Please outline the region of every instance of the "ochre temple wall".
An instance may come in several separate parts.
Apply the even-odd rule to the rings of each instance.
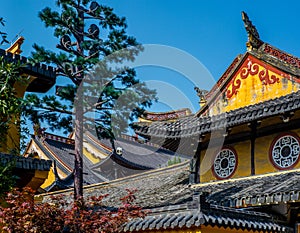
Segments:
[[[273,142],[277,137],[287,134],[291,133],[299,137],[300,137],[300,129],[294,129],[296,130],[284,131],[280,132],[271,134],[266,136],[256,138],[255,143],[255,154],[254,158],[255,170],[255,175],[259,175],[273,172],[280,171],[272,163],[270,159],[269,152]],[[244,177],[251,175],[251,144],[250,140],[240,142],[223,145],[223,148],[231,148],[236,152],[237,156],[237,166],[233,175],[225,179]],[[200,159],[201,163],[200,170],[200,181],[201,183],[219,180],[214,173],[212,168],[215,157],[217,153],[215,149],[211,148],[212,149],[201,151],[201,155]],[[286,170],[300,168],[300,160],[292,167]]]
[[[278,133],[256,139],[255,148],[256,153],[255,154],[255,173],[258,174],[262,174],[279,171],[272,164],[269,158],[269,151],[272,143],[275,138],[286,133],[292,132],[299,136],[300,136],[300,129],[296,129],[298,130],[294,130],[282,132],[278,132]],[[300,168],[300,161],[291,169],[293,169]]]

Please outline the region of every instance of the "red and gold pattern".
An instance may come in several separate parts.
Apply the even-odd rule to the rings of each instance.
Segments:
[[[261,66],[257,63],[253,63],[253,61],[249,59],[249,62],[241,68],[240,75],[235,76],[235,77],[230,84],[227,90],[226,95],[228,99],[229,99],[238,92],[238,90],[240,87],[243,79],[247,79],[249,75],[254,76],[258,74],[258,76],[263,85],[270,85],[275,83],[279,83],[279,78],[277,75],[273,74],[270,75],[268,69]]]
[[[162,121],[171,120],[175,120],[182,117],[185,117],[191,114],[191,113],[190,109],[186,108],[180,110],[165,112],[160,113],[152,112],[146,112],[145,111],[144,116],[140,117],[140,121],[146,120],[147,121]]]
[[[240,65],[236,70],[231,72],[232,75],[221,88],[221,94],[216,97],[214,101],[208,104],[208,111],[210,115],[214,115],[240,108],[283,96],[299,90],[300,86],[300,81],[296,78],[267,63],[262,61],[250,54],[248,54]]]
[[[300,68],[300,59],[284,52],[274,48],[271,46],[267,44],[265,44],[264,48],[264,52],[273,56],[285,62],[298,68]]]

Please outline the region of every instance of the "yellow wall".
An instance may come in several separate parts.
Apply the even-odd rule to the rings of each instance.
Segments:
[[[8,153],[12,150],[17,150],[17,152],[20,148],[20,144],[19,125],[19,119],[18,116],[15,120],[15,124],[11,124],[7,133],[6,142],[1,148],[0,146],[0,152]],[[24,75],[24,82],[18,82],[14,84],[14,87],[16,92],[17,97],[23,98],[25,92],[28,85],[36,78],[34,77],[29,77],[29,79],[27,74],[25,77]],[[14,54],[19,54],[22,52],[21,48],[22,42],[23,44],[24,39],[23,37],[19,37],[6,51],[11,53]]]
[[[1,147],[0,146],[0,151],[5,153],[9,153],[11,150],[15,149],[18,151],[20,148],[20,143],[19,126],[20,128],[19,121],[19,117],[16,117],[14,120],[15,122],[9,126],[9,129],[7,133],[6,144]],[[28,79],[26,78],[28,77],[24,77],[24,82],[18,82],[14,84],[14,87],[16,92],[16,96],[20,98],[23,98],[25,92],[28,85],[35,79],[32,77]]]
[[[280,132],[276,134],[274,134],[256,139],[255,148],[256,153],[255,154],[255,170],[256,174],[262,174],[279,171],[272,164],[269,158],[269,150],[273,140],[278,136],[284,133],[292,132],[298,134],[296,135],[300,136],[300,129],[296,129],[298,130],[293,130],[284,132]],[[298,162],[294,168],[300,168],[300,162]]]
[[[269,151],[272,143],[275,138],[281,134],[290,132],[295,133],[300,137],[300,129],[295,129],[297,130],[286,131],[262,137],[256,138],[255,145],[255,175],[264,174],[278,171],[278,169],[274,167],[269,158]],[[250,140],[237,143],[223,146],[229,146],[235,150],[237,154],[238,160],[238,165],[236,170],[234,174],[228,179],[249,176],[251,175],[251,145]],[[212,167],[216,153],[215,148],[201,151],[200,161],[200,183],[214,181],[218,180],[213,173]],[[298,162],[292,169],[300,168],[300,162]]]
[[[251,159],[250,152],[251,148],[250,147],[250,141],[243,141],[245,142],[240,142],[235,144],[225,145],[223,146],[229,146],[235,150],[237,154],[238,163],[237,168],[232,177],[230,178],[236,178],[240,177],[249,176],[251,173],[251,168],[250,163]],[[200,161],[201,161],[200,172],[200,182],[206,182],[218,180],[213,173],[212,166],[217,152],[213,149],[210,150],[201,152],[201,156]]]
[[[214,103],[209,104],[210,114],[214,115],[251,105],[295,92],[300,88],[299,80],[292,76],[284,73],[281,71],[249,55],[242,65],[228,83],[218,98]]]

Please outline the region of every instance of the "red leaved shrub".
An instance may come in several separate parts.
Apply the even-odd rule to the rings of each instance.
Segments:
[[[109,208],[102,205],[102,199],[107,196],[91,197],[83,200],[70,203],[67,202],[65,196],[62,195],[53,197],[51,203],[34,203],[34,192],[27,187],[22,190],[15,189],[7,194],[4,203],[0,208],[0,232],[16,233],[27,233],[31,232],[35,233],[78,232],[86,232],[105,233],[120,232],[123,225],[131,219],[138,217],[144,218],[145,213],[141,208],[133,204],[134,199],[134,192],[129,190],[127,195],[121,199],[123,204],[117,208]]]

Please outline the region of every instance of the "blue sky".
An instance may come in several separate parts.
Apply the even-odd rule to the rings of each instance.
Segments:
[[[229,0],[225,1],[219,0],[211,0],[207,1],[199,0],[129,0],[125,1],[117,0],[101,0],[100,3],[113,7],[118,15],[127,17],[128,34],[135,36],[141,44],[155,44],[171,46],[184,51],[198,59],[212,74],[213,80],[204,81],[201,88],[209,89],[215,80],[219,78],[237,55],[245,52],[247,37],[241,18],[241,11],[245,11],[259,31],[261,39],[300,58],[300,32],[298,28],[300,3],[295,0],[288,1],[268,0],[264,1],[252,0]],[[0,16],[5,18],[6,22],[5,30],[8,34],[8,39],[12,40],[20,31],[25,40],[23,47],[23,55],[28,56],[32,52],[32,43],[37,43],[53,50],[58,41],[52,35],[52,29],[45,27],[38,17],[38,12],[46,6],[55,7],[54,0],[10,0],[1,2]],[[196,93],[193,89],[193,84],[186,78],[172,70],[155,67],[138,68],[139,79],[146,81],[150,80],[161,81],[171,88],[160,91],[170,97],[154,107],[150,110],[155,111],[168,110],[185,107],[191,107],[194,111],[198,110]],[[173,95],[175,89],[182,93],[188,102],[181,102],[183,98]]]

